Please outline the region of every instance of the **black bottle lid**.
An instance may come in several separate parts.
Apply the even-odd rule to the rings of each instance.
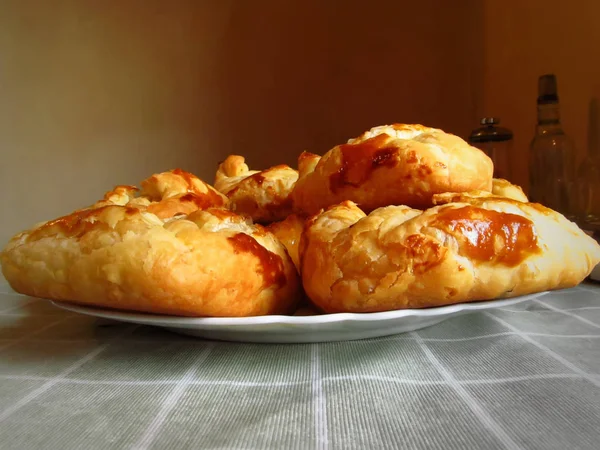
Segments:
[[[469,142],[474,143],[497,142],[508,141],[513,138],[513,133],[508,129],[496,126],[500,123],[500,118],[488,117],[484,117],[480,122],[483,126],[473,131],[469,137]]]

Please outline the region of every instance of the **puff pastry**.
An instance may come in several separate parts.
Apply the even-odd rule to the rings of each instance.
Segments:
[[[304,218],[296,214],[292,214],[282,221],[273,223],[267,226],[267,229],[275,235],[285,247],[295,265],[299,270],[299,260],[298,251],[300,239],[305,221]]]
[[[504,179],[494,178],[492,182],[492,194],[496,196],[504,197],[522,202],[528,202],[528,199],[521,187],[514,184]]]
[[[4,276],[16,291],[24,294],[62,301],[120,309],[188,316],[246,316],[287,313],[293,312],[298,298],[299,282],[297,272],[283,245],[266,229],[224,208],[228,199],[188,172],[176,170],[152,176],[143,182],[141,195],[135,196],[135,187],[121,186],[106,194],[104,199],[90,207],[40,225],[13,237],[0,256]]]
[[[237,155],[230,155],[220,164],[216,174],[214,186],[219,191],[229,197],[232,211],[250,216],[254,222],[263,223],[268,223],[282,220],[292,213],[292,207],[291,190],[298,178],[298,172],[286,165],[278,165],[262,171],[250,170],[246,164],[244,157]]]
[[[369,212],[379,207],[391,205],[407,205],[413,207],[430,207],[433,194],[448,192],[463,192],[477,190],[492,191],[493,162],[485,153],[456,136],[437,129],[416,125],[395,124],[393,125],[376,127],[342,145],[336,146],[322,157],[306,152],[300,155],[298,164],[300,176],[291,194],[297,210],[309,214],[315,214],[322,208],[347,200],[355,202],[365,211]]]
[[[469,201],[469,199],[476,198],[496,198],[513,200],[519,202],[527,203],[528,199],[520,187],[502,179],[494,179],[492,190],[491,192],[478,190],[465,192],[449,192],[432,195],[432,204],[436,205],[453,202]]]
[[[315,305],[325,312],[371,312],[410,308],[421,308],[488,299],[512,297],[540,291],[571,287],[582,281],[600,260],[600,246],[575,225],[558,213],[537,204],[519,202],[505,198],[464,196],[460,202],[447,203],[422,211],[403,206],[391,206],[380,208],[367,215],[352,202],[343,202],[308,220],[300,244],[300,261],[304,290]],[[444,202],[443,196],[436,201]]]

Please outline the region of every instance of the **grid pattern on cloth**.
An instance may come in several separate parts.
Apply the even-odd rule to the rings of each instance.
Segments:
[[[156,328],[114,322],[78,315],[53,307],[49,302],[18,295],[0,278],[0,448],[57,449],[99,448],[166,449],[192,448],[213,449],[347,449],[355,448],[440,449],[484,448],[489,449],[597,449],[600,436],[600,286],[588,283],[516,306],[459,316],[416,332],[369,340],[299,345],[275,345],[214,342],[178,335]]]

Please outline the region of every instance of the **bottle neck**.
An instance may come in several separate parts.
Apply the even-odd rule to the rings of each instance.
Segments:
[[[537,113],[537,130],[538,134],[553,133],[562,132],[562,126],[560,122],[560,107],[558,103],[549,103],[547,104],[538,104]]]

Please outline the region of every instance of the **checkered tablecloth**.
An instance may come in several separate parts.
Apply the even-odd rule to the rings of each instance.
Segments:
[[[303,345],[270,345],[211,342],[148,327],[111,322],[66,312],[46,302],[14,294],[0,279],[0,446],[4,449],[327,449],[468,449],[600,449],[600,286],[590,284],[551,294],[521,306],[459,316],[418,332],[371,340]]]

